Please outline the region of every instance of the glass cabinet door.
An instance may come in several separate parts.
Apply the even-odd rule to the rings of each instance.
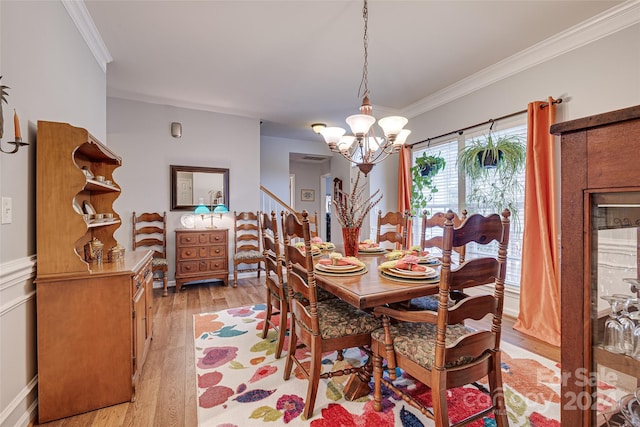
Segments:
[[[640,318],[639,277],[638,273],[640,233],[640,192],[592,193],[590,218],[591,254],[591,284],[590,295],[593,366],[595,377],[590,379],[593,390],[592,396],[598,396],[592,426],[622,426],[639,424],[631,424],[629,411],[640,411],[634,393],[640,381]],[[625,411],[629,422],[625,425]],[[634,421],[640,424],[640,417]]]

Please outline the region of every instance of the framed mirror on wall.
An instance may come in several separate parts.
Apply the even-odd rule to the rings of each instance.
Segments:
[[[219,205],[224,205],[229,209],[229,169],[191,166],[184,166],[170,165],[171,187],[171,211],[193,211],[198,204],[203,203],[212,210]]]

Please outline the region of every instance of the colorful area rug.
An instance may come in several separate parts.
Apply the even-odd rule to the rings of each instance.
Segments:
[[[342,391],[348,377],[344,376],[320,381],[313,417],[304,421],[301,416],[308,382],[295,371],[287,382],[283,378],[287,342],[281,359],[275,359],[276,333],[271,329],[266,340],[261,338],[266,306],[262,304],[226,310],[194,316],[195,358],[197,369],[198,425],[215,427],[276,426],[281,425],[323,427],[354,426],[397,426],[410,427],[433,426],[434,422],[405,403],[389,391],[385,389],[382,412],[374,412],[372,405],[372,394],[353,402],[345,400]],[[536,427],[559,426],[560,402],[559,370],[556,363],[505,343],[503,347],[503,379],[510,422],[511,426],[527,426]],[[469,386],[451,390],[448,397],[449,414],[452,421],[459,420],[481,408],[488,407],[489,397],[475,387]],[[358,366],[367,358],[359,349],[349,349],[343,361],[335,361],[335,353],[326,353],[323,363],[327,370],[350,364]],[[396,382],[429,405],[431,390],[403,373]],[[495,420],[489,418],[472,423],[473,427],[494,426]]]

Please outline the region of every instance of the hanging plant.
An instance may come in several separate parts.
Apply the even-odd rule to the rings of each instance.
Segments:
[[[443,169],[446,164],[445,159],[438,154],[437,156],[428,156],[425,151],[421,156],[416,158],[414,166],[410,168],[413,182],[412,186],[411,207],[411,211],[412,215],[416,215],[426,208],[428,202],[432,200],[433,194],[437,192],[438,190],[433,182],[433,177]]]
[[[483,140],[475,139],[459,153],[457,160],[459,169],[472,179],[477,179],[488,174],[487,169],[499,169],[502,174],[511,174],[519,172],[524,165],[526,156],[526,147],[520,135],[496,136],[490,132]]]
[[[472,204],[485,207],[491,212],[500,212],[505,208],[510,209],[515,225],[517,226],[518,211],[516,203],[518,196],[522,194],[524,185],[519,177],[525,165],[526,153],[526,147],[523,135],[513,135],[497,136],[490,131],[483,140],[475,139],[466,148],[459,152],[457,160],[458,167],[470,180],[466,199]]]

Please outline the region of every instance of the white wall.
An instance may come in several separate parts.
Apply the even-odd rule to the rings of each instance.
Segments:
[[[13,223],[0,225],[0,426],[25,426],[35,414],[37,371],[36,350],[34,264],[36,251],[35,236],[35,174],[36,128],[38,120],[61,121],[89,129],[95,136],[102,139],[106,134],[106,77],[60,1],[0,1],[0,46],[1,84],[9,86],[8,104],[4,104],[5,133],[2,143],[4,149],[13,148],[5,143],[14,136],[13,109],[17,111],[20,118],[23,139],[32,144],[21,148],[17,154],[0,154],[0,186],[2,197],[12,197]]]
[[[229,202],[228,207],[230,211],[255,211],[259,210],[260,152],[259,120],[241,117],[108,97],[107,101],[108,145],[123,158],[123,165],[114,172],[115,181],[122,187],[122,195],[114,202],[114,209],[122,217],[122,225],[116,232],[116,238],[127,250],[131,250],[131,224],[132,212],[168,212],[167,248],[169,264],[169,280],[173,283],[175,276],[175,228],[182,228],[180,219],[187,211],[170,211],[170,165],[212,167],[229,169]],[[229,254],[233,254],[233,214],[228,214],[221,220],[214,218],[216,226],[229,228]],[[170,132],[170,122],[182,122],[182,138],[173,138]],[[229,266],[231,271],[233,267],[232,261]]]

